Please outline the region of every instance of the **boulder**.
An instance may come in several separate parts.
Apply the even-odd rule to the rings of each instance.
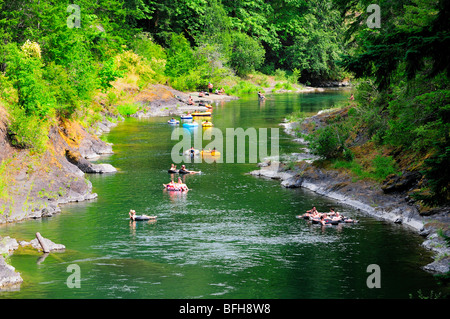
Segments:
[[[4,259],[0,254],[0,288],[3,289],[6,287],[16,286],[23,282],[23,280],[19,273],[14,270],[16,269],[12,266],[7,264]]]
[[[46,246],[49,249],[50,253],[52,251],[58,251],[65,250],[65,246],[61,244],[56,244],[50,240],[46,238],[43,238],[43,240]],[[38,250],[44,250],[36,237],[35,239],[31,240],[30,243],[32,247]]]
[[[4,237],[0,237],[0,255],[4,254],[8,254],[11,251],[16,250],[19,246],[19,245],[16,239],[12,238],[8,237],[10,236],[6,236]]]
[[[74,152],[66,149],[66,157],[70,163],[75,165],[83,172],[89,174],[93,174],[112,173],[118,171],[112,165],[108,164],[93,164],[83,157],[81,155],[79,152]]]

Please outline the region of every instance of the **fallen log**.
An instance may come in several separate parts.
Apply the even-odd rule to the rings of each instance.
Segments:
[[[40,244],[42,248],[44,253],[49,253],[50,251],[50,250],[47,246],[44,240],[44,239],[38,231],[36,234],[36,237]]]

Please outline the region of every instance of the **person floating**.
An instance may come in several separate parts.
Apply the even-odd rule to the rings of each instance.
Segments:
[[[167,184],[163,184],[163,185],[167,190],[172,191],[188,191],[189,189],[186,184],[183,183],[180,177],[178,180],[178,182],[174,182],[172,179],[171,182]]]
[[[200,171],[191,171],[186,169],[185,165],[182,165],[180,171],[179,169],[179,174],[193,174],[200,173]]]
[[[176,165],[172,163],[171,166],[171,168],[167,171],[170,173],[178,173],[178,171]]]
[[[190,105],[194,105],[194,101],[193,101],[191,96],[189,94],[188,103]]]

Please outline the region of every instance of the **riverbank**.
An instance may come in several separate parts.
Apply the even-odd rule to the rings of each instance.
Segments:
[[[419,208],[407,195],[407,191],[415,186],[406,179],[402,180],[406,186],[402,191],[393,191],[388,193],[383,190],[383,185],[367,179],[356,180],[349,172],[337,169],[332,169],[318,161],[319,158],[309,153],[308,144],[303,138],[295,138],[304,152],[292,154],[290,158],[279,161],[273,161],[269,159],[259,164],[260,168],[251,172],[251,175],[280,180],[281,186],[288,188],[302,187],[324,196],[331,198],[343,204],[348,205],[376,218],[403,225],[412,229],[425,238],[423,246],[434,251],[434,262],[425,266],[424,269],[431,272],[443,274],[449,272],[450,251],[441,235],[449,236],[449,209],[445,207],[425,214]],[[343,110],[338,109],[327,112],[322,112],[307,119],[302,122],[282,123],[285,132],[293,137],[297,137],[296,132],[301,131],[305,134],[311,129],[311,125],[322,125],[327,122],[327,118],[335,116]]]

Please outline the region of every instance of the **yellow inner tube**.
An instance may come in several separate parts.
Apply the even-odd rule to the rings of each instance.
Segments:
[[[202,123],[202,126],[205,127],[212,127],[213,125],[213,124],[209,122],[207,123],[203,122],[205,123]]]
[[[201,151],[201,154],[207,156],[220,156],[221,153],[218,151],[214,151],[215,150],[211,151]]]

